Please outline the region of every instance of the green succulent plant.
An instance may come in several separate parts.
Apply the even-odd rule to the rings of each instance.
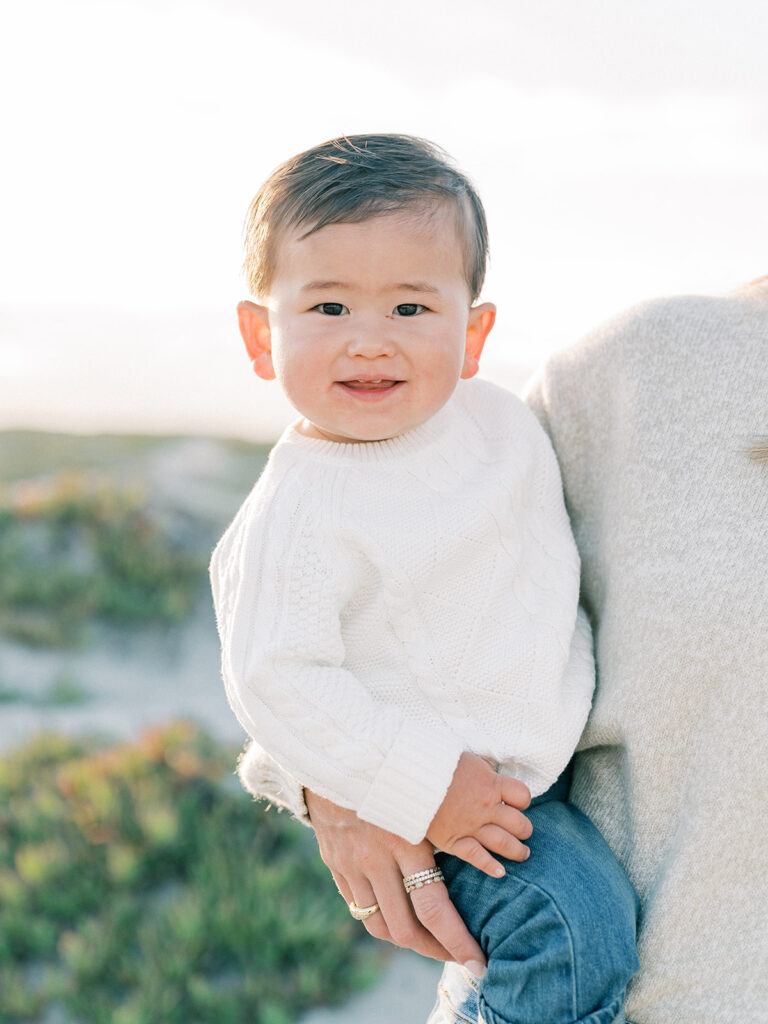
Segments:
[[[181,722],[147,733],[136,741],[118,746],[43,735],[0,760],[0,1019],[6,1024],[39,1021],[52,1011],[62,1020],[88,1024],[288,1024],[311,1005],[334,1003],[377,974],[381,954],[348,912],[319,856],[311,833],[279,814],[253,804],[231,777],[233,756],[192,723]]]

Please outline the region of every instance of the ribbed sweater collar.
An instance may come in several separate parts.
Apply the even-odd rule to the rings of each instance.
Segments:
[[[421,456],[427,453],[434,455],[441,447],[454,445],[456,435],[464,418],[459,405],[453,396],[439,411],[423,424],[390,439],[378,441],[343,443],[307,437],[296,430],[300,421],[296,421],[285,430],[279,442],[279,447],[288,446],[295,454],[302,453],[314,460],[350,464],[374,464],[383,465]]]

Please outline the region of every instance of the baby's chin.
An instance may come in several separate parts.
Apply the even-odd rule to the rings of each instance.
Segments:
[[[386,441],[402,435],[420,424],[410,424],[384,432],[373,428],[358,431],[354,433],[330,426],[320,426],[310,421],[305,418],[296,425],[297,431],[304,436],[320,440],[343,444],[362,444]]]

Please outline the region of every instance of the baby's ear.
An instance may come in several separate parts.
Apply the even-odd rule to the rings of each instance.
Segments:
[[[261,379],[270,380],[276,377],[271,354],[271,331],[269,325],[269,310],[249,300],[244,300],[237,305],[237,312],[240,332],[255,372]]]
[[[496,315],[496,307],[491,303],[484,303],[470,308],[466,334],[466,341],[464,362],[461,374],[462,379],[472,378],[478,371],[480,358],[486,339],[494,324]]]

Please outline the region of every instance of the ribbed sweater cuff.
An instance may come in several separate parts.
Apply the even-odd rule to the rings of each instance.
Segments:
[[[461,741],[450,733],[435,733],[406,722],[399,732],[358,811],[358,816],[362,819],[396,834],[413,844],[421,842],[450,785],[459,758],[464,748]]]

